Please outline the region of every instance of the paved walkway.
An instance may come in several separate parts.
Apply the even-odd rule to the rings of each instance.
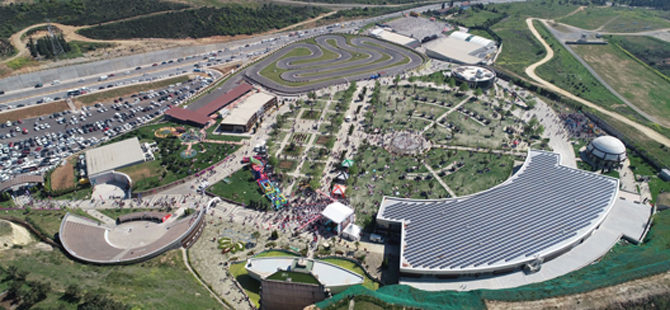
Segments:
[[[447,185],[442,179],[428,164],[424,163],[424,165],[429,171],[433,176],[441,185],[451,196],[452,198],[457,196]]]

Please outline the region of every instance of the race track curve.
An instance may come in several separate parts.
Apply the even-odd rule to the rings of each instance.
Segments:
[[[366,79],[379,72],[384,71],[386,76],[399,74],[415,68],[423,63],[423,59],[419,54],[403,47],[369,37],[352,37],[349,44],[344,36],[336,35],[324,35],[315,38],[317,45],[311,43],[301,42],[290,45],[248,67],[243,74],[245,79],[279,93],[291,94],[302,93],[338,84],[346,83],[350,81]],[[287,71],[281,73],[280,77],[286,83],[279,83],[259,74],[262,70],[276,62],[276,68]],[[310,55],[285,57],[297,48],[304,48],[310,50]],[[305,63],[304,60],[316,60],[324,55],[324,49],[336,54],[337,58],[314,61]],[[360,54],[364,58],[353,60],[354,54]],[[309,84],[292,86],[291,83],[307,83]],[[296,64],[297,60],[304,63]]]

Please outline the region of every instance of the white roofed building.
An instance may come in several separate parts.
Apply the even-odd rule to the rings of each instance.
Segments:
[[[416,48],[420,46],[420,41],[414,38],[384,29],[379,28],[371,31],[371,35],[377,38],[410,48]]]
[[[334,202],[327,206],[321,213],[322,219],[322,223],[326,226],[328,230],[332,230],[332,232],[338,235],[343,232],[343,231],[349,224],[353,223],[355,219],[354,210],[347,206],[339,202]]]
[[[496,44],[496,42],[482,37],[463,32],[458,31],[451,33],[450,37],[456,39],[475,44],[481,46],[488,48],[486,49],[495,48]]]
[[[606,168],[616,168],[627,159],[626,148],[622,141],[612,136],[601,136],[591,141],[587,146],[586,151],[586,155],[589,161],[598,166]]]

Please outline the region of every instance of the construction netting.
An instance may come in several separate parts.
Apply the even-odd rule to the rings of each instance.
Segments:
[[[422,291],[403,285],[395,285],[385,286],[376,291],[371,291],[361,287],[354,287],[316,305],[323,309],[351,295],[364,295],[373,297],[390,304],[427,309],[485,309],[484,300],[517,301],[534,300],[581,293],[604,287],[611,286],[637,279],[665,272],[670,270],[670,211],[656,213],[652,227],[643,244],[635,245],[622,241],[611,249],[605,256],[598,261],[579,270],[558,278],[539,283],[532,284],[516,288],[497,290],[485,290],[462,292],[448,291],[434,292]]]

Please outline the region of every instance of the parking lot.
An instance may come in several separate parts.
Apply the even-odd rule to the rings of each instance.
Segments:
[[[194,95],[212,82],[199,76],[185,83],[173,85],[164,89],[142,92],[123,98],[82,108],[80,112],[65,111],[30,119],[20,120],[0,124],[0,137],[3,141],[0,150],[1,181],[7,180],[13,175],[24,173],[41,174],[50,169],[62,159],[87,147],[95,145],[159,117],[172,106],[177,105]]]

